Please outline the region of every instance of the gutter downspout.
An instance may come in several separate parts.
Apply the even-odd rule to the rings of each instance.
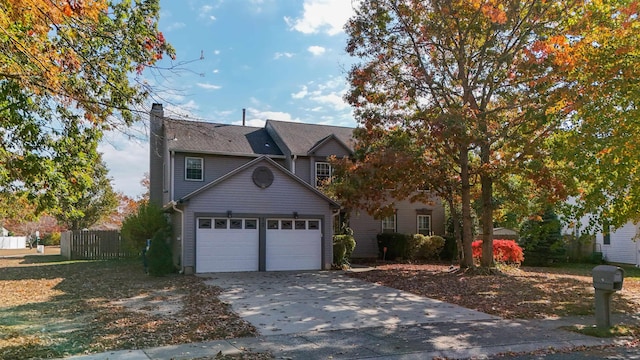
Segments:
[[[175,154],[174,150],[169,152],[170,164],[170,168],[169,177],[168,181],[170,182],[169,187],[170,185],[170,195],[169,199],[173,202],[174,196],[174,179],[175,175],[174,171],[175,163]]]
[[[291,171],[295,176],[296,172],[296,165],[297,155],[293,155],[292,158],[292,162]]]
[[[175,201],[171,201],[171,203],[172,209],[180,214],[180,242],[181,250],[180,248],[181,253],[180,264],[181,268],[180,273],[184,275],[184,220],[184,212],[176,207],[176,205]]]

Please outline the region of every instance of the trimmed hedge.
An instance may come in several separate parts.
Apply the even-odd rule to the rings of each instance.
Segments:
[[[411,235],[396,233],[382,233],[377,235],[377,240],[380,259],[391,260],[400,259],[421,260],[438,259],[445,243],[445,238],[436,235],[432,236],[427,236],[420,234]],[[385,246],[387,249],[385,256],[384,250]]]
[[[445,244],[445,238],[436,235],[432,236],[427,236],[420,234],[414,234],[409,240],[405,257],[411,260],[424,260],[437,259]]]
[[[408,243],[410,236],[404,234],[396,233],[381,233],[377,235],[377,239],[379,254],[379,258],[387,260],[393,260],[397,258],[403,258],[406,256]],[[387,248],[386,256],[384,252],[384,248]]]
[[[520,265],[524,260],[523,250],[516,242],[512,240],[497,239],[493,241],[493,256],[495,261],[498,262],[516,264]],[[480,259],[482,255],[482,240],[477,240],[472,243],[473,259]]]

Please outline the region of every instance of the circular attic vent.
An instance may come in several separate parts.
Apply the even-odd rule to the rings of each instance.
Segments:
[[[263,189],[269,187],[273,183],[274,177],[272,171],[268,168],[264,166],[260,166],[254,170],[252,178],[255,185]]]

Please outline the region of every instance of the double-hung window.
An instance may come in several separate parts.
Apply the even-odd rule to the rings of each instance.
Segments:
[[[192,181],[203,181],[203,158],[189,157],[185,157],[185,180]]]
[[[417,215],[417,233],[424,235],[431,235],[431,215]]]
[[[315,162],[315,175],[316,187],[320,187],[330,181],[332,174],[332,169],[330,163],[326,162]]]
[[[382,232],[385,233],[395,233],[396,231],[396,216],[395,214],[382,218]]]

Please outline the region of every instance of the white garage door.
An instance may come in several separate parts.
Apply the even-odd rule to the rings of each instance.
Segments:
[[[252,271],[259,271],[259,242],[258,219],[198,218],[196,222],[196,273],[217,272]]]
[[[267,219],[266,240],[266,271],[287,270],[316,270],[321,269],[321,240],[322,236],[320,220],[284,219]]]

